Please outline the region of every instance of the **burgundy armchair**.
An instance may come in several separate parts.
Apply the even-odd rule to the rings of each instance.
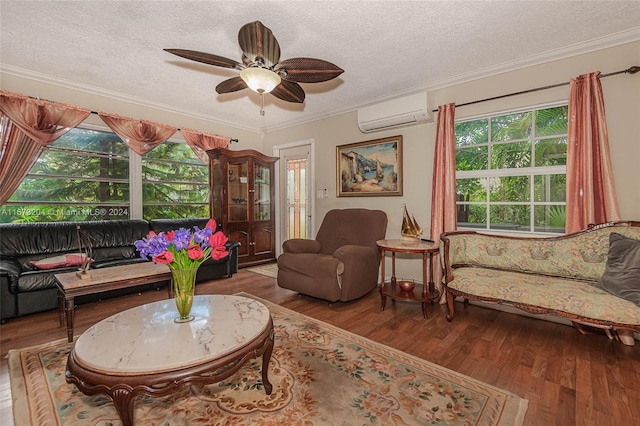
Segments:
[[[315,240],[305,239],[291,239],[283,242],[283,253],[277,258],[278,270],[277,282],[280,287],[332,302],[353,300],[365,295],[377,287],[380,261],[380,253],[375,241],[385,238],[387,223],[386,213],[379,210],[355,209],[338,209],[327,212]]]

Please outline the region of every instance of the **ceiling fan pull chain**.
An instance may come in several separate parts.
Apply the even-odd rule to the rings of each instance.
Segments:
[[[260,115],[263,116],[265,115],[264,106],[264,93],[262,92],[259,93],[260,97]]]

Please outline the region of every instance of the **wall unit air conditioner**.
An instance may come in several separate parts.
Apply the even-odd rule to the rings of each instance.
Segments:
[[[358,126],[361,132],[368,133],[384,130],[397,127],[406,126],[431,121],[429,111],[427,105],[427,93],[423,92],[365,107],[358,110]]]

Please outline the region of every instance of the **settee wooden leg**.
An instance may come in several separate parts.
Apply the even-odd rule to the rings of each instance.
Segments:
[[[624,344],[628,346],[634,346],[635,344],[634,336],[633,335],[633,331],[629,330],[616,330],[617,335],[620,341]]]
[[[587,332],[581,324],[574,321],[572,321],[572,324],[577,331],[581,334],[584,335],[588,334]]]
[[[451,322],[453,318],[454,314],[454,296],[451,292],[447,291],[446,292],[446,297],[447,301],[448,313],[446,317],[449,322]]]

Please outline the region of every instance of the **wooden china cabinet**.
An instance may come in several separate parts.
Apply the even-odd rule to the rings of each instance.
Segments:
[[[230,240],[240,242],[241,245],[238,250],[238,262],[240,266],[248,266],[275,260],[275,200],[274,165],[278,158],[267,156],[255,150],[243,150],[213,149],[207,151],[210,161],[209,175],[210,187],[210,213]]]

